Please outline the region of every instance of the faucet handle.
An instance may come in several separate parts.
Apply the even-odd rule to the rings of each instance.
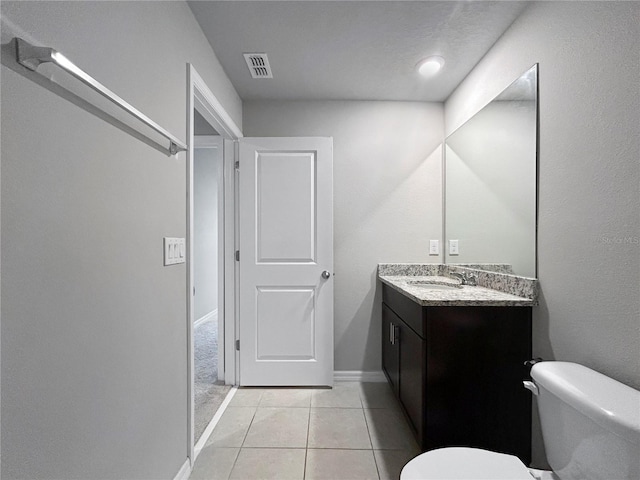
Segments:
[[[457,272],[449,271],[449,275],[460,280],[462,285],[477,286],[477,277],[473,273],[469,272],[470,273],[464,272]]]
[[[464,274],[462,273],[457,272],[449,271],[449,276],[459,279],[462,285],[465,285],[466,283],[466,279]]]

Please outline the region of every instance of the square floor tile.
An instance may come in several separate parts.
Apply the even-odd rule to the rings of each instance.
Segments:
[[[376,382],[364,382],[359,385],[362,402],[364,408],[392,408],[396,409],[400,408],[398,401],[395,396],[388,383]]]
[[[233,407],[229,406],[225,410],[222,416],[218,422],[206,444],[216,447],[241,447],[253,418],[256,411],[256,407]]]
[[[228,479],[240,450],[239,448],[216,448],[212,446],[206,446],[200,453],[197,459],[189,479],[192,480],[226,480]]]
[[[374,449],[387,449],[410,450],[418,447],[412,432],[404,416],[398,411],[394,409],[364,409],[371,441]]]
[[[308,448],[360,449],[368,449],[372,448],[363,411],[362,409],[318,408],[311,408]]]
[[[320,389],[312,391],[311,406],[318,408],[332,407],[339,408],[362,408],[362,403],[360,399],[360,390],[358,384],[346,384],[336,383],[332,389]]]
[[[273,389],[264,389],[259,406],[262,407],[303,407],[308,408],[310,405],[312,390],[307,388],[273,388]]]
[[[303,448],[306,448],[309,417],[309,408],[291,408],[259,407],[256,411],[256,413],[243,445],[243,447]]]
[[[257,388],[250,387],[248,388],[238,388],[235,393],[228,406],[252,406],[257,407],[259,404],[262,395],[265,389]]]
[[[266,480],[270,479],[279,480],[286,480],[290,479],[301,480],[304,478],[305,461],[305,449],[281,449],[261,448],[257,449],[249,448],[243,448],[241,449],[230,477],[231,479],[250,480]]]
[[[418,449],[414,450],[374,450],[375,459],[378,469],[380,480],[398,480],[402,469],[409,461],[420,453]]]
[[[379,479],[372,450],[358,450],[310,449],[307,452],[307,458],[305,474],[305,480],[318,480],[322,479],[331,480],[375,480]]]

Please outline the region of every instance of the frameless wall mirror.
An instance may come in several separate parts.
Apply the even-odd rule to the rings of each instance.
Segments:
[[[482,268],[536,278],[537,179],[537,65],[534,65],[493,100],[445,140],[445,264],[472,264]]]

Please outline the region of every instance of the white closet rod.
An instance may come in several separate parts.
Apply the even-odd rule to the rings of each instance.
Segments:
[[[169,155],[174,155],[179,152],[188,150],[186,145],[134,107],[83,71],[59,52],[51,48],[34,46],[20,38],[14,38],[16,49],[16,61],[21,65],[35,72],[40,64],[50,62],[55,64],[125,111],[133,116],[164,137],[170,142],[168,149]]]

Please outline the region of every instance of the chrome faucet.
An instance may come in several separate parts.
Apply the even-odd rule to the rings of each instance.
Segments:
[[[461,285],[477,286],[477,278],[474,274],[470,273],[462,272],[463,273],[455,272],[451,272],[450,270],[449,275],[460,280]]]
[[[467,273],[469,274],[465,275],[465,281],[467,285],[472,286],[477,286],[477,277],[472,273]]]
[[[453,277],[454,278],[458,278],[460,281],[462,286],[466,284],[466,279],[464,275],[464,274],[457,272],[449,272],[449,276]]]

